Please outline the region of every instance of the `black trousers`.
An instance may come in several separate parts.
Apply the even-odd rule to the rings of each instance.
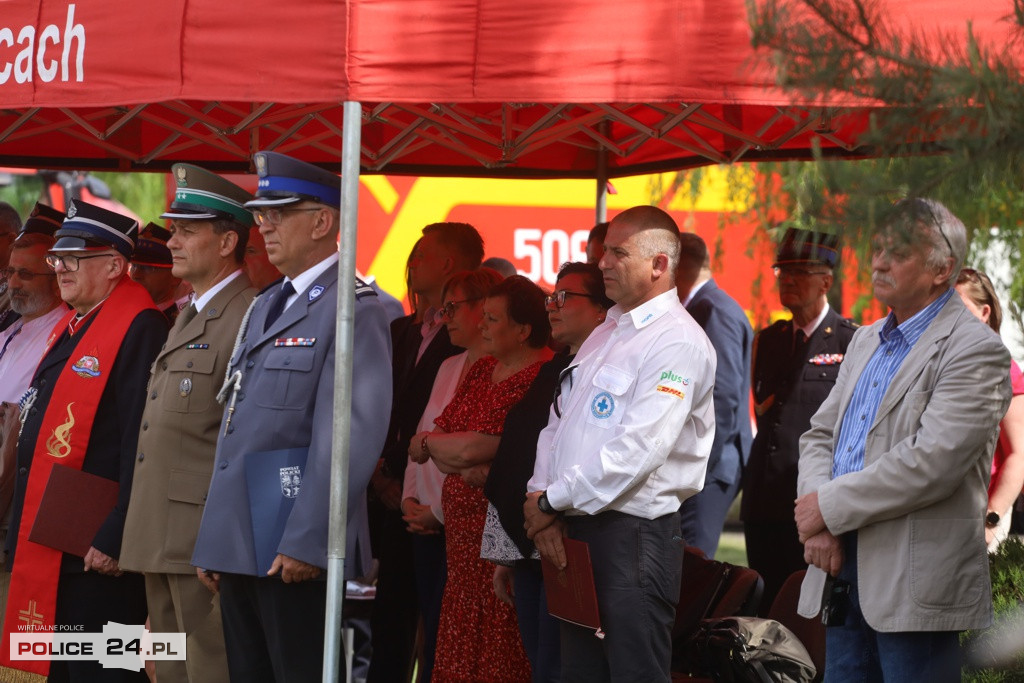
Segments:
[[[287,584],[278,578],[260,578],[246,575],[222,574],[220,584],[222,617],[230,678],[233,683],[310,683],[322,680],[324,648],[324,625],[326,613],[326,581],[318,580]]]
[[[620,681],[669,682],[671,675],[671,632],[679,599],[684,544],[679,534],[680,518],[678,512],[650,520],[612,511],[592,516],[566,516],[569,537],[588,543],[593,570],[602,628],[606,634],[603,640],[597,638],[593,630],[567,623],[561,624],[562,683],[587,683]]]

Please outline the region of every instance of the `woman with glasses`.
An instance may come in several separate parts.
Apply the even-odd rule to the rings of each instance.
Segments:
[[[989,552],[994,552],[1009,534],[1012,508],[1024,485],[1024,396],[1024,376],[1016,362],[1011,359],[1010,373],[1013,396],[1008,409],[1000,424],[1000,431],[992,464],[991,477],[988,493],[989,498],[985,523],[985,534]],[[965,267],[960,273],[957,279],[956,289],[967,308],[980,320],[999,334],[1002,316],[1001,306],[990,279],[985,273]]]
[[[449,476],[444,480],[442,502],[445,524],[448,577],[443,598],[432,681],[463,681],[518,682],[530,680],[530,669],[519,635],[514,610],[495,596],[492,586],[493,566],[479,556],[487,506],[482,490],[481,468],[493,459],[508,410],[519,401],[550,354],[546,346],[551,329],[544,310],[544,293],[531,280],[515,275],[494,286],[482,303],[483,316],[479,326],[486,355],[468,369],[452,400],[435,421],[435,431],[417,434],[410,447],[410,455],[419,461],[430,456],[441,471],[465,476]]]
[[[606,296],[601,272],[595,264],[567,263],[560,269],[554,291],[545,301],[553,339],[568,350],[544,364],[522,400],[510,409],[484,491],[491,503],[505,535],[514,545],[516,559],[495,568],[493,580],[495,593],[506,603],[515,605],[521,637],[531,665],[534,683],[560,681],[560,639],[558,621],[548,614],[540,562],[536,555],[534,545],[525,534],[523,508],[527,483],[532,475],[539,433],[546,425],[561,373],[570,365],[578,349],[594,329],[604,321],[607,311],[614,303]]]
[[[431,681],[442,597],[446,580],[446,562],[443,544],[432,543],[428,537],[443,533],[442,488],[445,476],[431,459],[422,462],[410,461],[405,470],[402,498],[402,515],[409,531],[413,534],[413,549],[418,607],[423,619],[423,654],[421,664],[424,671],[421,681]],[[429,398],[416,430],[421,436],[434,428],[434,421],[451,400],[469,368],[486,355],[479,326],[482,316],[482,304],[487,292],[501,281],[501,275],[488,267],[471,271],[462,271],[451,276],[443,287],[439,315],[448,332],[452,344],[466,350],[444,360],[438,369]],[[415,436],[410,443],[415,452],[421,453],[420,442]]]

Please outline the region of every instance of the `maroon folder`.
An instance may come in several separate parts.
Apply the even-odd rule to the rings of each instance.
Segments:
[[[542,559],[542,566],[548,610],[551,615],[562,620],[582,626],[595,629],[597,637],[604,637],[600,627],[600,619],[592,566],[588,547],[585,542],[565,537],[563,541],[567,563],[565,569],[560,570],[547,560]]]
[[[116,505],[119,488],[118,482],[62,465],[54,464],[42,496],[38,510],[29,535],[30,541],[82,557],[87,553],[99,529]]]

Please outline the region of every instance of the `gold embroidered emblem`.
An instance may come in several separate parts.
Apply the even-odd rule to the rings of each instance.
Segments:
[[[37,602],[34,600],[30,600],[28,604],[28,608],[23,610],[18,610],[18,619],[30,626],[35,626],[42,625],[44,615],[38,612],[37,611]]]
[[[70,433],[75,421],[71,408],[73,402],[67,405],[68,420],[54,429],[52,434],[46,443],[47,450],[50,455],[55,458],[65,458],[71,453]]]

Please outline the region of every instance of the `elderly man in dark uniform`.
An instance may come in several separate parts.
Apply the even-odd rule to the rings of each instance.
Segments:
[[[834,235],[789,229],[779,247],[773,268],[778,282],[780,301],[792,314],[792,320],[779,321],[759,332],[755,339],[752,371],[757,431],[744,478],[741,508],[749,565],[761,574],[766,584],[762,604],[767,609],[788,575],[806,567],[803,547],[798,538],[793,512],[796,489],[799,438],[810,427],[810,419],[834,386],[847,347],[856,327],[829,306],[827,299],[838,257],[838,238]]]
[[[127,277],[128,262],[139,229],[135,220],[80,201],[73,202],[46,262],[56,273],[62,299],[73,308],[54,329],[22,407],[23,427],[17,449],[18,468],[9,549],[13,559],[13,574],[4,627],[3,659],[9,660],[9,635],[20,624],[81,626],[87,632],[100,632],[108,621],[141,625],[147,617],[143,576],[123,573],[118,565],[149,368],[167,334],[166,322],[144,289]],[[61,511],[39,505],[49,480],[68,468],[118,483],[116,501],[90,539],[70,539],[89,546],[83,557],[28,540],[36,519],[61,515]],[[16,667],[51,676],[51,680],[98,681],[146,680],[144,673],[104,668],[96,661],[17,661]],[[91,507],[92,489],[79,474],[73,480],[81,495],[76,497],[76,509]]]
[[[215,449],[222,418],[216,399],[242,318],[257,293],[241,269],[253,216],[243,205],[253,198],[250,193],[210,172],[190,164],[175,164],[171,169],[178,188],[170,209],[160,217],[171,220],[167,255],[173,277],[187,280],[194,289],[193,301],[181,312],[154,364],[150,384],[151,393],[143,413],[131,500],[125,525],[121,568],[144,572],[152,631],[186,633],[187,660],[157,660],[157,678],[163,683],[208,681],[218,683],[229,679],[218,598],[198,580],[191,558],[214,466]]]
[[[284,282],[267,287],[246,316],[228,367],[229,389],[210,490],[192,562],[206,572],[210,585],[219,585],[230,676],[233,681],[312,681],[322,677],[326,584],[321,580],[327,559],[333,413],[340,187],[337,175],[277,153],[261,152],[254,157],[259,177],[257,199],[246,205],[254,210],[271,262],[285,275]],[[353,548],[359,527],[365,526],[365,492],[387,432],[392,386],[388,319],[372,287],[356,282],[350,467],[348,474],[348,525],[347,574],[354,575],[359,564]]]

